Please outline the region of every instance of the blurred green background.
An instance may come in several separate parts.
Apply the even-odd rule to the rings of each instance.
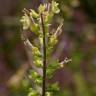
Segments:
[[[59,38],[59,43],[57,49],[57,50],[54,55],[58,55],[58,56],[61,61],[65,58],[71,58],[72,60],[73,61],[65,65],[65,67],[57,71],[52,80],[52,82],[58,81],[63,94],[59,95],[62,96],[96,96],[96,23],[96,0],[55,0],[60,4],[59,7],[61,11],[59,15],[57,15],[54,19],[53,28],[54,28],[58,25],[55,25],[64,19],[64,22],[63,31],[60,37]],[[30,68],[26,54],[26,52],[20,35],[22,31],[22,27],[20,23],[20,19],[22,15],[22,11],[24,7],[25,8],[30,9],[30,8],[37,9],[39,5],[44,0],[0,0],[0,96],[27,96],[29,89],[30,86],[31,88],[31,82],[28,78],[28,69],[31,69]],[[33,34],[30,32],[26,33],[29,38],[34,38]],[[60,47],[61,51],[58,51]]]

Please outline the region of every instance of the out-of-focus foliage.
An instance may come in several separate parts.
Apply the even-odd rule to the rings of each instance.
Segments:
[[[90,1],[92,0],[81,0],[82,7],[84,7],[86,12],[90,17],[90,21],[96,23],[96,10],[95,12],[96,8],[96,0]]]
[[[64,71],[63,75],[59,73],[58,82],[60,79],[61,85],[58,86],[64,86],[64,90],[61,92],[60,90],[59,96],[79,96],[77,95],[83,96],[81,95],[88,96],[96,96],[96,54],[95,56],[96,50],[96,29],[94,24],[95,24],[96,20],[96,1],[94,0],[55,0],[59,3],[60,13],[54,17],[54,19],[53,23],[56,22],[61,22],[63,17],[64,21],[64,27],[62,37],[61,35],[59,39],[64,43],[62,43],[58,42],[63,46],[64,46],[64,51],[61,53],[60,60],[65,57],[67,56],[71,58],[73,60],[69,64],[65,64]],[[26,77],[30,72],[27,74],[22,74],[25,76],[18,75],[16,71],[19,69],[20,71],[20,66],[21,66],[26,63],[25,56],[24,58],[25,51],[23,50],[24,48],[21,41],[20,32],[23,30],[19,30],[21,26],[19,20],[22,13],[21,10],[24,8],[30,9],[30,8],[38,10],[37,9],[42,0],[14,0],[16,1],[10,0],[0,0],[0,5],[4,5],[0,7],[0,57],[0,96],[4,96],[1,92],[5,93],[10,96],[26,96],[28,92],[32,90],[28,87],[32,87],[33,82],[29,79],[31,78],[32,80],[32,76]],[[15,74],[17,74],[19,78],[20,77],[24,77],[25,78],[19,80],[22,84],[18,83],[20,82],[15,83],[15,85],[20,85],[19,87],[13,88],[12,86],[11,92],[3,86],[6,86],[6,82]],[[69,86],[70,84],[69,80],[73,80],[74,84],[71,86]],[[34,39],[34,35],[27,34],[30,39],[31,35],[33,38],[31,39]],[[39,16],[31,10],[35,17]],[[71,70],[72,75],[68,75],[69,71],[70,70]],[[36,26],[35,25],[37,31],[38,29],[37,24]],[[66,68],[70,69],[66,72]],[[1,68],[4,72],[2,74]],[[61,81],[61,76],[62,78],[65,77]],[[1,13],[5,13],[2,16]],[[46,93],[49,95],[50,96],[50,93]],[[56,28],[56,24],[54,24],[54,25]],[[63,37],[64,41],[62,41]],[[62,46],[58,47],[61,48],[61,47]],[[65,84],[62,83],[65,82]],[[8,6],[9,3],[9,8]],[[9,16],[8,18],[6,17]],[[16,18],[14,17],[17,16]],[[90,23],[91,20],[92,22]],[[49,50],[51,49],[50,47]],[[66,81],[67,78],[67,83]]]
[[[60,5],[59,6],[61,10],[60,15],[60,16],[64,18],[65,22],[67,19],[67,21],[72,19],[73,13],[73,9],[79,6],[79,1],[77,0],[57,0],[55,1],[59,2]]]

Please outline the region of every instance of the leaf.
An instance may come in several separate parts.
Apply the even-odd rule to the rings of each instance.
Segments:
[[[48,78],[49,79],[51,79],[53,77],[53,73],[58,69],[60,68],[59,61],[57,60],[53,61],[52,62],[48,64],[47,70],[46,74],[47,72]]]
[[[48,91],[52,92],[56,92],[60,90],[58,84],[58,82],[55,83],[50,85],[49,86]]]
[[[38,10],[40,14],[44,12],[46,8],[46,6],[41,4],[38,9]]]
[[[47,12],[45,20],[45,24],[50,24],[54,15],[53,14],[52,12],[48,13]]]
[[[30,12],[30,16],[32,16],[34,18],[38,18],[39,16],[38,12],[37,14],[33,9],[29,10],[32,12]]]
[[[27,30],[30,26],[31,23],[29,18],[27,14],[24,14],[24,17],[23,15],[20,21],[21,22],[23,26],[23,30]]]
[[[32,24],[31,23],[30,30],[33,32],[38,33],[39,31],[39,25],[36,23]]]
[[[57,36],[56,36],[53,34],[50,38],[49,42],[49,46],[54,47],[55,43],[56,45],[58,41],[57,39]]]
[[[39,96],[39,93],[36,91],[38,90],[30,89],[30,94],[29,92],[28,96]]]
[[[61,11],[60,10],[58,7],[59,4],[54,1],[52,1],[52,11],[57,14]]]

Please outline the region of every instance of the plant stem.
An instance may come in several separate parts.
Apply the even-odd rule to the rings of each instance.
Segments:
[[[43,16],[43,14],[41,14],[41,21],[42,25],[41,23],[43,35],[43,79],[42,92],[42,96],[45,96],[46,94],[46,36],[44,23]]]

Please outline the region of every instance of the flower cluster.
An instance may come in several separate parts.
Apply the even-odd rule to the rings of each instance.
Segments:
[[[33,43],[31,49],[32,47],[33,63],[34,63],[36,67],[40,68],[44,67],[43,66],[42,60],[43,56],[42,52],[43,48],[42,50],[43,42],[43,38],[42,25],[41,14],[42,14],[44,22],[43,21],[45,29],[46,42],[47,64],[47,72],[46,70],[47,79],[53,78],[52,77],[54,72],[61,66],[59,60],[54,61],[50,62],[50,57],[51,57],[54,46],[57,44],[58,40],[58,35],[60,31],[61,33],[61,29],[63,24],[60,24],[60,27],[59,25],[55,32],[53,32],[50,36],[50,34],[49,30],[53,19],[54,15],[59,13],[60,11],[60,9],[58,7],[59,4],[54,1],[50,2],[52,3],[45,4],[41,4],[39,7],[37,13],[35,10],[31,9],[28,10],[26,9],[23,10],[24,14],[21,19],[22,20],[20,20],[23,26],[23,30],[30,30],[36,34],[40,44],[36,45],[38,46],[33,46]],[[35,85],[36,85],[34,89],[32,87],[31,90],[28,96],[40,96],[37,94],[43,94],[39,91],[41,90],[40,87],[42,83],[42,76],[41,76],[36,72],[32,69],[30,72],[29,77],[33,80],[34,80]],[[57,83],[52,85],[48,84],[47,87],[48,87],[46,91],[46,96],[52,96],[53,93],[51,93],[59,90],[58,88],[59,88]]]

